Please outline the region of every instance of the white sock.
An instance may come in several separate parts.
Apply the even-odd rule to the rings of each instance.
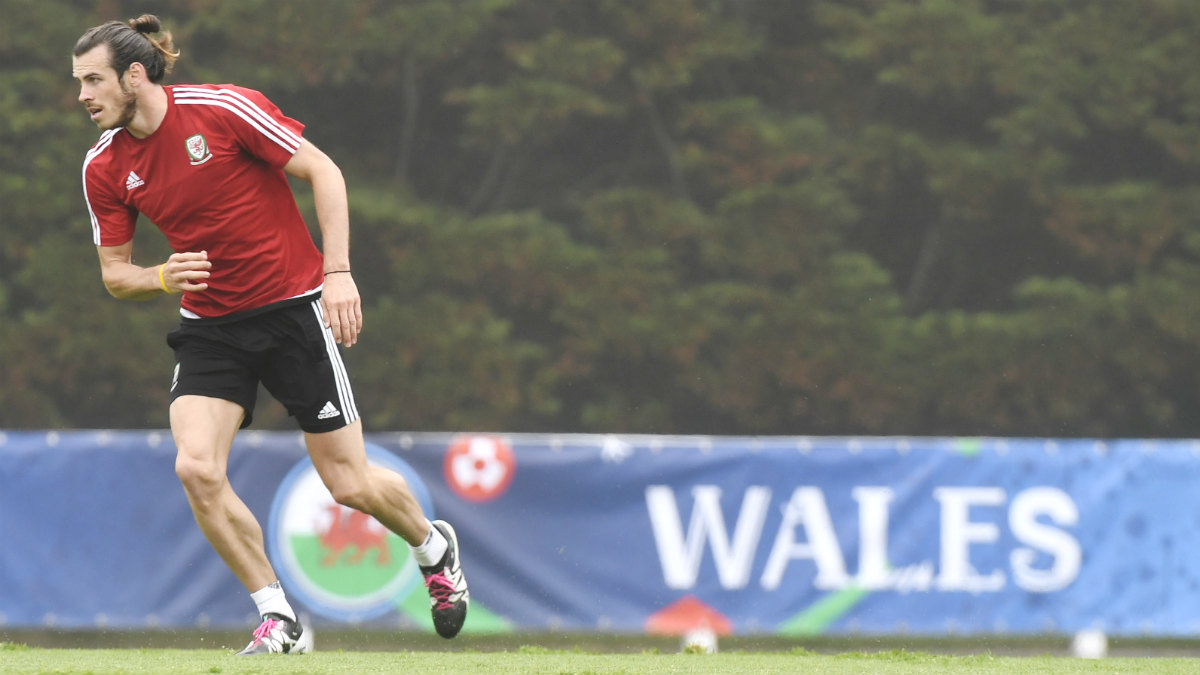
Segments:
[[[412,548],[413,554],[420,567],[432,567],[440,562],[448,549],[448,543],[446,539],[438,529],[430,525],[430,533],[422,544]]]
[[[296,621],[296,614],[289,604],[279,581],[275,581],[271,584],[250,594],[256,605],[260,616],[272,613],[281,615],[292,621]]]

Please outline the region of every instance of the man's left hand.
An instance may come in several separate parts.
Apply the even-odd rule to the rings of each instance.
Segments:
[[[326,274],[322,296],[322,300],[327,326],[332,332],[336,342],[350,348],[356,343],[363,324],[360,295],[350,272]]]

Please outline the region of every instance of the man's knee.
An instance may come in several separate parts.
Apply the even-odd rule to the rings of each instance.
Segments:
[[[198,459],[180,452],[176,459],[175,466],[176,474],[188,495],[194,501],[207,502],[214,498],[223,487],[227,479],[221,468],[216,462]]]
[[[172,434],[177,448],[175,468],[177,475],[194,506],[202,506],[217,497],[227,484],[225,465],[233,440],[244,414],[243,406],[230,401],[202,396],[189,395],[176,398],[170,408]]]
[[[398,492],[408,493],[408,485],[402,476],[395,472],[385,468],[368,464],[360,471],[352,471],[340,472],[327,476],[325,483],[335,501],[339,504],[373,515],[378,509],[386,507],[390,500],[389,495],[394,495]]]
[[[335,502],[341,505],[367,513],[372,513],[374,506],[373,494],[374,490],[368,478],[364,477],[357,477],[353,479],[342,479],[327,486]]]

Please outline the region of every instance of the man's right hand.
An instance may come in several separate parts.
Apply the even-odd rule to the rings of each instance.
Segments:
[[[212,264],[208,259],[207,251],[193,252],[173,253],[160,268],[160,286],[169,293],[188,292],[201,292],[207,290],[208,286],[207,280],[210,276]]]

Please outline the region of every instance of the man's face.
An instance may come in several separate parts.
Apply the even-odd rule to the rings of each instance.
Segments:
[[[137,100],[135,94],[117,74],[111,65],[111,55],[109,46],[102,44],[81,55],[73,57],[73,75],[81,85],[79,100],[83,103],[91,118],[101,130],[105,130],[127,126],[133,119],[137,111]]]

